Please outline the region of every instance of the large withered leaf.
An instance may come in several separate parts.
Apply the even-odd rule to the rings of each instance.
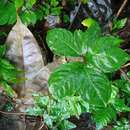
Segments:
[[[40,48],[39,47],[37,42],[32,34],[24,24],[23,25],[19,17],[17,18],[17,22],[10,32],[6,41],[7,49],[6,57],[10,59],[11,61],[15,63],[17,67],[23,71],[19,76],[26,79],[26,80],[17,86],[16,88],[18,92],[18,95],[24,97],[22,96],[27,97],[33,93],[43,90],[45,94],[47,91],[47,82],[49,75],[49,70],[44,65],[44,63]]]

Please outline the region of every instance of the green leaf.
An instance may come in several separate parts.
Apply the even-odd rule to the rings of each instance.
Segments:
[[[98,24],[95,25],[90,27],[89,27],[87,31],[83,32],[80,30],[76,30],[73,35],[73,33],[65,29],[57,28],[59,29],[53,29],[49,31],[48,32],[46,40],[50,49],[56,54],[58,55],[69,56],[73,56],[75,57],[85,55],[88,50],[91,49],[91,45],[95,43],[96,39],[99,37],[100,33],[100,28]]]
[[[6,46],[4,45],[0,45],[0,57],[3,57],[5,54],[6,50]]]
[[[120,20],[114,20],[113,25],[112,31],[113,30],[120,29],[124,27],[127,21],[127,18],[124,18]]]
[[[0,67],[6,69],[11,69],[9,70],[13,69],[14,71],[15,68],[8,60],[4,59],[0,59]]]
[[[15,91],[11,88],[12,87],[5,82],[6,81],[1,81],[2,86],[5,91],[6,92],[8,96],[13,97],[17,96],[16,95]]]
[[[54,0],[50,0],[50,5],[54,7],[58,6],[59,2],[60,1]]]
[[[48,126],[50,127],[48,128],[52,128],[53,126],[53,117],[47,114],[45,114],[43,115],[44,121],[44,123]]]
[[[71,63],[67,63],[62,65],[53,72],[50,77],[49,82],[49,88],[52,93],[56,98],[60,98],[61,99],[67,96],[72,96],[81,94],[81,98],[82,96],[90,105],[99,106],[106,106],[107,103],[111,94],[111,86],[109,81],[105,75],[99,71],[85,66],[84,64],[77,62],[73,62]]]
[[[122,118],[121,120],[116,122],[116,124],[112,130],[129,130],[130,129],[130,125],[128,119]]]
[[[121,38],[112,36],[110,35],[106,36],[101,36],[95,39],[96,43],[95,41],[95,44],[91,44],[90,46],[92,50],[90,53],[93,54],[103,52],[106,50],[111,49],[114,47],[118,48],[123,41]]]
[[[80,55],[78,50],[77,45],[75,45],[73,44],[74,40],[73,35],[70,31],[63,29],[55,29],[48,31],[47,38],[47,42],[49,47],[52,51],[58,55],[69,56],[69,55],[72,56],[78,56]],[[74,46],[76,46],[76,50],[75,48]]]
[[[26,25],[33,24],[34,25],[35,24],[37,19],[36,14],[32,11],[25,11],[25,12],[21,14],[21,18],[24,24]]]
[[[74,97],[68,97],[64,99],[66,104],[67,104],[69,112],[70,112],[70,115],[73,115],[74,117],[74,115],[78,117],[80,114],[81,116],[82,111],[81,104],[83,101],[83,99],[79,96],[75,97],[77,96],[72,96]],[[88,104],[86,103],[87,106],[84,107],[88,107]],[[87,110],[87,109],[86,108],[86,110]],[[89,109],[88,108],[88,110],[89,110]]]
[[[34,94],[36,95],[33,94],[33,96],[37,105],[41,107],[44,107],[48,105],[49,101],[49,97],[47,96],[42,96],[38,95]]]
[[[15,5],[16,9],[18,9],[23,6],[24,2],[24,0],[15,0]]]
[[[30,108],[26,110],[26,112],[28,115],[35,116],[41,116],[43,113],[43,109],[42,109],[39,107],[33,107],[35,108]]]
[[[95,20],[91,18],[86,18],[86,19],[82,21],[82,23],[85,27],[89,27],[94,25],[97,24]]]
[[[95,111],[93,116],[95,123],[96,121],[96,126],[97,130],[101,130],[104,126],[108,126],[107,125],[111,120],[116,118],[116,111],[111,107],[105,107],[107,108],[102,108],[97,111]]]
[[[112,85],[112,89],[111,96],[109,102],[109,103],[113,104],[115,101],[116,96],[117,97],[119,90],[116,86]]]
[[[51,114],[55,120],[55,122],[61,121],[61,120],[70,118],[70,115],[73,115],[74,112],[69,110],[72,108],[70,107],[67,100],[61,100],[59,102],[55,103],[54,103],[50,106],[51,112]]]
[[[130,59],[129,55],[122,50],[122,49],[116,47],[112,47],[114,48],[104,50],[104,51],[91,55],[92,54],[88,55],[87,54],[88,63],[95,66],[96,67],[106,73],[113,72],[117,70]]]
[[[129,95],[130,93],[130,83],[128,81],[121,79],[119,80],[114,81],[115,86],[116,86],[123,92]]]
[[[36,2],[36,0],[28,0],[26,3],[26,8],[31,9],[32,9],[32,7]]]
[[[37,0],[29,0],[29,2],[32,6],[33,5],[35,4]]]
[[[1,59],[0,62],[0,74],[2,78],[2,80],[6,80],[5,81],[13,83],[16,82],[17,72],[13,65],[9,63],[10,62],[4,59]]]
[[[40,6],[35,12],[35,14],[37,18],[37,20],[42,20],[45,16],[45,15],[41,8],[43,7]]]
[[[16,20],[16,11],[15,6],[13,2],[9,2],[9,1],[5,3],[6,2],[2,2],[4,1],[2,0],[0,2],[0,18],[1,16],[0,21],[0,25],[9,24],[13,24]]]
[[[77,127],[76,126],[76,125],[67,120],[66,120],[62,121],[62,122],[59,127],[60,127],[61,130],[69,130]]]
[[[124,99],[120,99],[116,98],[114,103],[113,104],[114,107],[117,111],[122,112],[129,112],[130,110],[130,106],[129,108],[126,104],[125,106],[125,102]]]

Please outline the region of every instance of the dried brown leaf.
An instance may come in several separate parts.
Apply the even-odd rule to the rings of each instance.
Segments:
[[[47,82],[49,75],[49,71],[47,67],[45,67],[41,51],[36,40],[35,39],[33,35],[28,29],[21,21],[19,17],[17,18],[17,22],[12,29],[7,38],[6,43],[8,49],[7,50],[6,57],[10,59],[11,61],[15,63],[17,67],[23,71],[23,73],[19,74],[19,76],[26,79],[23,83],[19,84],[16,88],[19,96],[24,97],[29,97],[34,93],[41,91],[45,92],[44,93],[44,94],[48,92],[47,86]]]

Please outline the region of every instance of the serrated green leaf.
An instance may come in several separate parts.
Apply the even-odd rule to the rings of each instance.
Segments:
[[[53,72],[50,77],[49,82],[50,87],[49,88],[52,93],[56,98],[60,98],[61,99],[67,96],[72,96],[78,94],[78,95],[81,94],[81,97],[85,98],[87,102],[91,105],[98,106],[106,106],[107,103],[111,94],[111,87],[110,83],[105,75],[99,71],[96,70],[85,66],[84,64],[77,62],[73,62],[71,63],[67,63],[62,65]]]
[[[13,24],[16,20],[16,11],[15,6],[13,2],[9,2],[9,1],[5,3],[4,1],[0,1],[0,17],[1,15],[0,21],[0,25],[9,24]]]
[[[46,40],[48,44],[48,45],[53,52],[58,55],[69,56],[75,56],[73,57],[85,55],[85,53],[91,49],[91,44],[94,44],[97,38],[99,37],[100,33],[100,29],[99,25],[94,25],[96,26],[91,26],[87,31],[83,32],[80,30],[76,30],[73,35],[73,33],[65,29],[60,29],[62,28],[57,29],[53,29],[49,31],[48,32]]]
[[[73,44],[74,40],[73,35],[70,31],[63,29],[55,29],[48,31],[47,38],[46,37],[48,45],[51,50],[55,53],[59,55],[63,55],[67,56],[71,55],[69,56],[78,56],[80,55],[78,50],[73,47]]]
[[[111,120],[116,118],[116,112],[112,107],[108,107],[106,108],[102,108],[97,111],[96,110],[93,116],[94,119],[96,123],[96,126],[97,130],[101,130],[104,126],[108,126],[107,125]]]
[[[89,63],[93,65],[101,70],[106,73],[108,73],[113,72],[117,70],[130,59],[129,55],[123,51],[123,50],[119,48],[113,47],[114,48],[104,50],[104,51],[91,55],[91,54],[87,56],[88,62]]]
[[[113,25],[113,26],[112,30],[119,29],[123,28],[125,25],[127,21],[127,18],[124,18],[120,20],[114,20]]]

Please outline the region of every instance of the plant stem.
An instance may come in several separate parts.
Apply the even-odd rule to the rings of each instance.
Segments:
[[[119,17],[119,16],[126,5],[128,1],[129,0],[124,0],[123,4],[122,4],[117,13],[116,16]]]

